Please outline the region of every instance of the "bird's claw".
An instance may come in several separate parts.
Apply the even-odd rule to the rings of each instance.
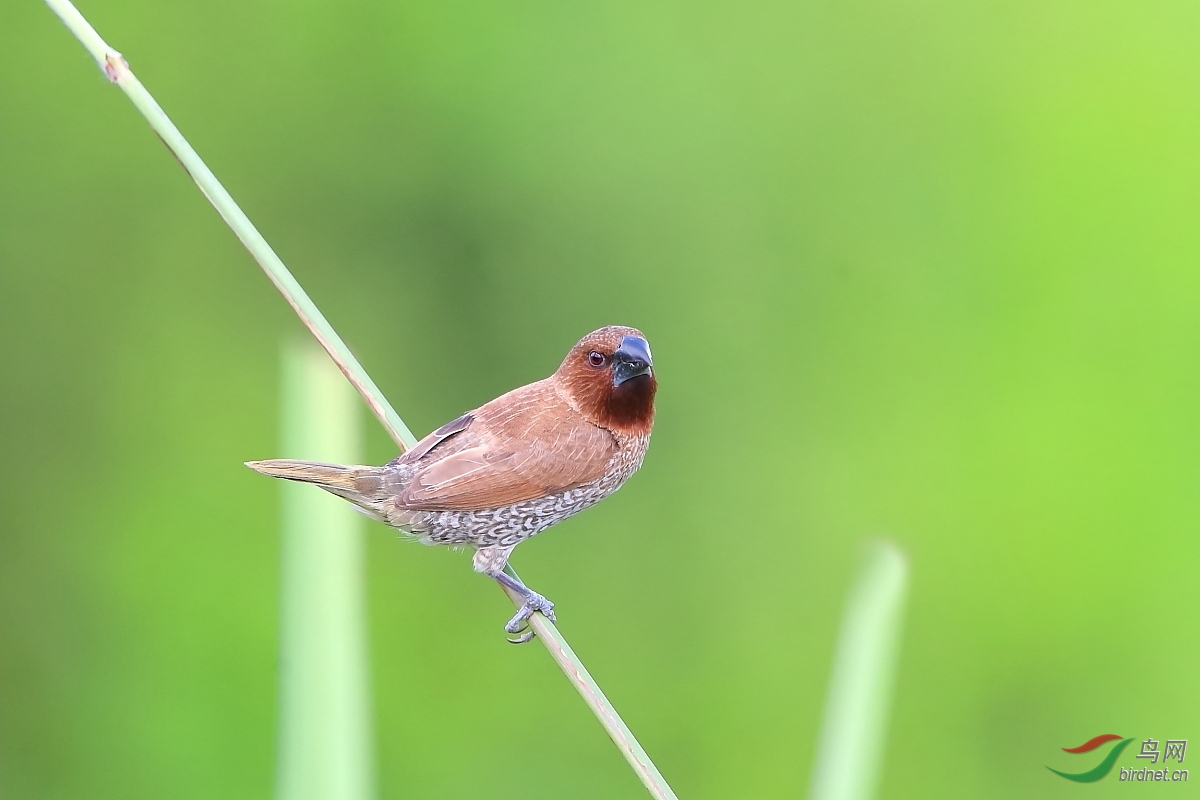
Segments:
[[[507,638],[507,641],[512,644],[517,645],[526,643],[532,640],[536,635],[534,631],[530,628],[526,627],[524,631],[519,636]]]
[[[527,622],[536,611],[542,613],[551,623],[555,623],[554,604],[543,596],[532,591],[525,599],[520,609],[505,626],[505,632],[512,634],[520,634],[514,638],[508,638],[509,643],[522,644],[532,640],[536,634]]]

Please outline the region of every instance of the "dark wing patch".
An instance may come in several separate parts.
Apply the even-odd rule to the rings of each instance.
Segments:
[[[441,443],[451,437],[466,430],[474,419],[474,412],[469,412],[443,425],[429,434],[419,442],[400,459],[400,463],[412,463],[420,459]]]

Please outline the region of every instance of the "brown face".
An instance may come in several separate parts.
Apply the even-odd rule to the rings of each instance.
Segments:
[[[608,326],[587,335],[572,348],[556,374],[562,380],[585,414],[602,426],[627,432],[648,432],[653,420],[653,401],[657,386],[650,349],[644,335],[637,329],[619,326]]]

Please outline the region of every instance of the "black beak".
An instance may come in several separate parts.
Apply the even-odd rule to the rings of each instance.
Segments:
[[[633,336],[624,336],[620,346],[613,354],[613,387],[619,386],[626,381],[639,376],[653,374],[652,370],[653,364],[648,344],[644,339]]]

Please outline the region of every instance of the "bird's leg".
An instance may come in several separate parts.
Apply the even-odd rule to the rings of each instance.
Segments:
[[[473,556],[473,566],[475,570],[491,577],[506,588],[517,594],[523,601],[518,613],[506,624],[505,629],[508,633],[521,635],[508,640],[515,644],[527,643],[534,637],[534,632],[528,628],[528,620],[534,612],[542,612],[551,622],[555,622],[554,604],[504,572],[512,547],[479,547]]]
[[[534,612],[542,612],[552,623],[556,621],[553,603],[543,596],[530,589],[518,580],[501,571],[491,575],[497,582],[521,596],[523,602],[519,610],[505,626],[506,632],[521,635],[508,639],[511,643],[520,644],[530,641],[535,635],[527,622]]]

